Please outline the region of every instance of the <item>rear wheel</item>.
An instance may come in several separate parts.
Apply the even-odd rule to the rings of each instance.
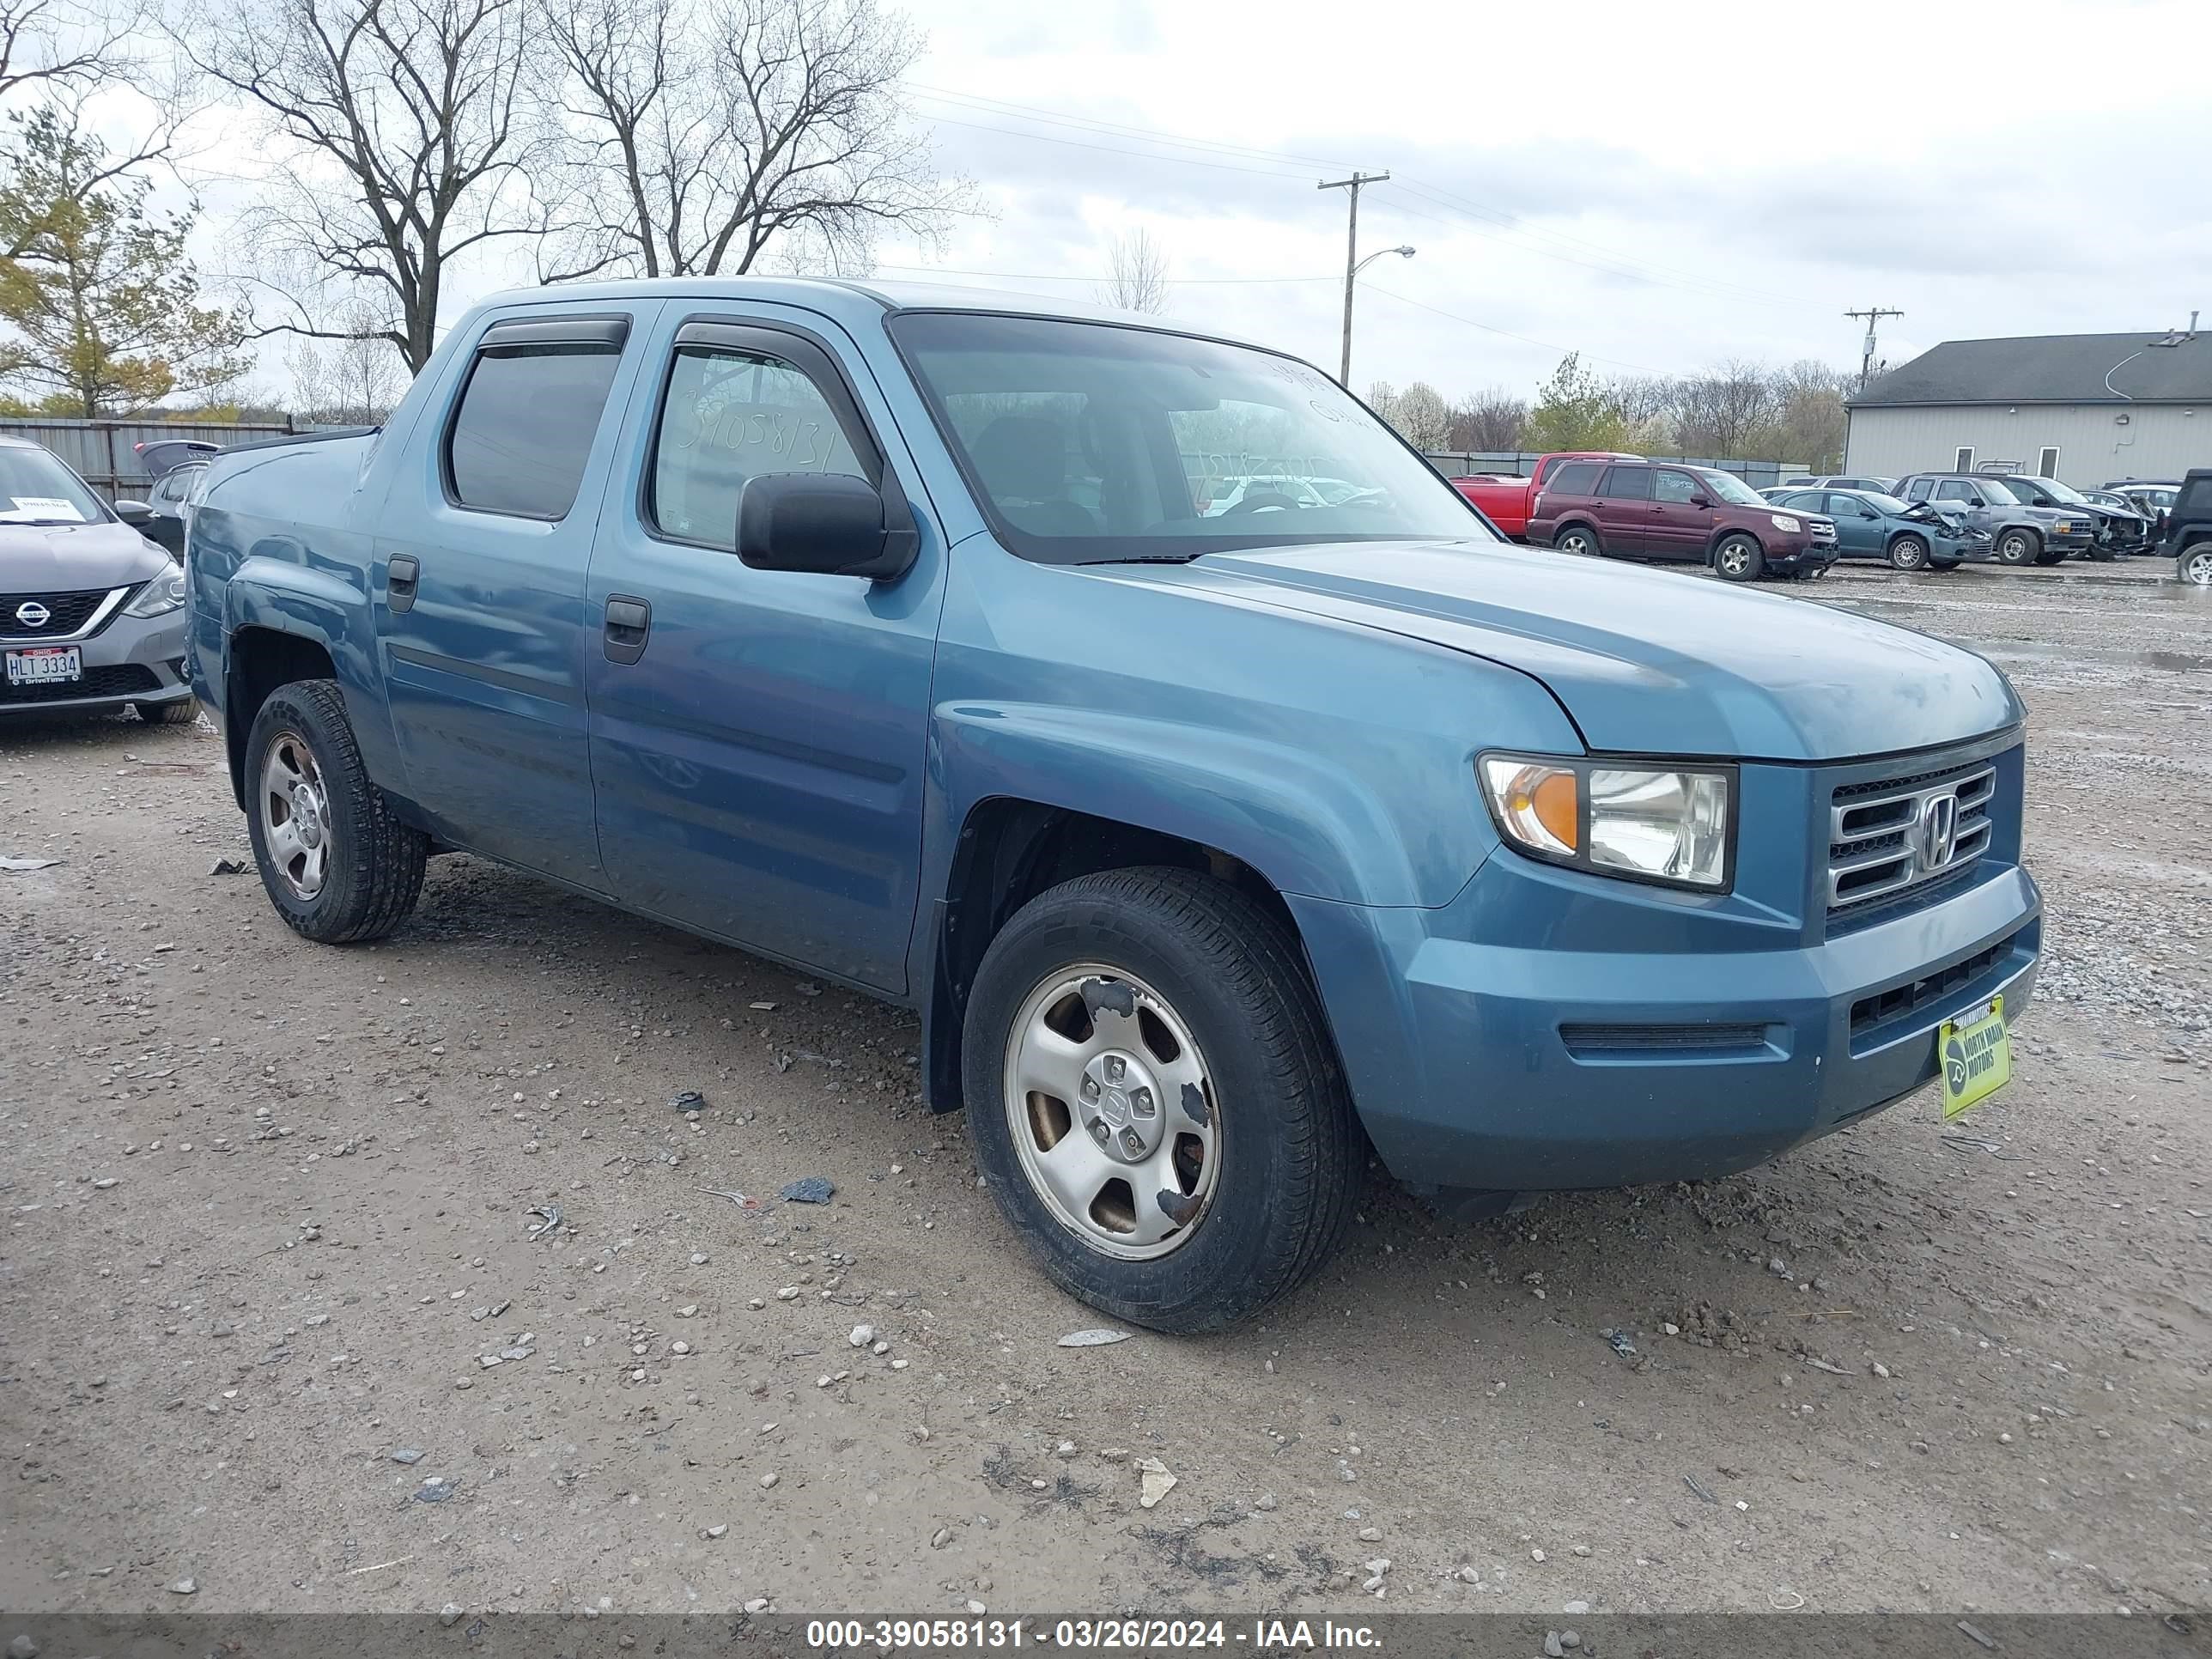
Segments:
[[[2182,581],[2200,586],[2212,586],[2212,539],[2197,543],[2184,550],[2177,559],[2177,574]]]
[[[1713,553],[1713,566],[1723,579],[1734,581],[1756,580],[1765,571],[1763,549],[1755,538],[1747,533],[1735,532],[1723,538],[1716,545]]]
[[[335,681],[310,680],[287,684],[271,693],[255,717],[246,744],[246,776],[250,837],[265,890],[284,921],[305,937],[324,943],[349,943],[383,939],[402,924],[420,896],[428,851],[427,837],[398,820],[366,771]]]
[[[193,723],[198,718],[200,710],[196,698],[188,697],[179,700],[161,703],[137,703],[133,706],[141,721],[151,724],[183,725]]]
[[[1065,883],[1024,905],[991,943],[970,993],[963,1036],[963,1092],[978,1157],[999,1205],[1056,1284],[1112,1316],[1165,1332],[1218,1329],[1250,1314],[1304,1280],[1334,1250],[1348,1221],[1363,1164],[1363,1139],[1294,940],[1276,918],[1235,887],[1187,871],[1153,868],[1107,872]]]
[[[2008,565],[2021,566],[2037,562],[2041,550],[2040,538],[2032,531],[2018,528],[2004,531],[1998,538],[1995,550],[1996,559]]]
[[[1900,534],[1892,541],[1888,551],[1889,562],[1899,571],[1913,572],[1927,568],[1931,562],[1929,544],[1922,538],[1914,534]]]
[[[1594,529],[1583,525],[1571,525],[1563,528],[1553,538],[1553,550],[1577,556],[1597,556],[1601,550]]]

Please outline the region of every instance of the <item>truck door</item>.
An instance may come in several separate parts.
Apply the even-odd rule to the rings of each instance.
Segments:
[[[444,837],[461,847],[602,890],[583,701],[586,651],[598,652],[598,617],[586,614],[584,587],[599,503],[613,453],[616,420],[645,349],[645,325],[661,307],[656,302],[535,307],[494,314],[470,350],[453,356],[445,385],[410,438],[418,455],[388,497],[371,572],[384,678],[410,792]]]
[[[772,306],[681,311],[672,303],[624,432],[629,475],[611,485],[588,578],[588,607],[599,635],[588,653],[587,684],[601,848],[617,896],[638,909],[885,991],[902,991],[918,884],[930,691],[945,560],[913,465],[873,385],[840,368],[822,319]],[[747,568],[733,552],[739,494],[749,477],[787,471],[842,472],[880,483],[888,471],[914,507],[921,544],[915,564],[895,581]]]
[[[1601,483],[1593,506],[1605,552],[1617,556],[1645,557],[1651,554],[1650,535],[1652,469],[1646,465],[1610,466]]]

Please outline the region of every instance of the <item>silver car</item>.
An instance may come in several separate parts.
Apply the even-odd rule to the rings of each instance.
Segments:
[[[45,448],[24,441],[0,436],[0,716],[109,713],[130,706],[145,720],[184,724],[198,711],[184,669],[186,622],[185,573],[176,560],[140,532],[127,515],[147,514],[140,502],[110,507],[70,469]]]

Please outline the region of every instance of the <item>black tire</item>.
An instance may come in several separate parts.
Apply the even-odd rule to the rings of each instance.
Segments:
[[[1904,572],[1917,572],[1929,568],[1931,562],[1929,546],[1926,540],[1918,535],[1908,532],[1900,534],[1893,539],[1888,547],[1888,561],[1895,569]]]
[[[1963,562],[1957,559],[1933,559],[1930,563],[1930,568],[1938,572],[1948,572],[1957,569]]]
[[[264,886],[278,913],[295,932],[320,943],[338,944],[376,940],[392,933],[412,911],[421,891],[428,853],[427,837],[395,817],[381,791],[369,780],[347,717],[342,694],[335,681],[319,679],[288,683],[271,693],[254,718],[246,748],[245,769],[249,834]],[[261,799],[271,749],[286,738],[304,744],[319,775],[322,805],[317,820],[329,836],[326,864],[316,890],[304,896],[279,866],[270,846],[269,810]]]
[[[173,702],[159,703],[138,703],[132,705],[139,719],[147,724],[185,725],[196,721],[200,712],[197,698],[188,697]]]
[[[2070,556],[2068,550],[2045,547],[2034,562],[2039,566],[2054,566],[2063,562]]]
[[[1172,868],[1140,868],[1095,873],[1065,883],[1030,902],[1009,921],[988,949],[969,994],[963,1033],[963,1093],[976,1154],[1003,1214],[1023,1236],[1047,1275],[1071,1294],[1117,1318],[1166,1333],[1195,1333],[1228,1327],[1288,1292],[1315,1272],[1341,1242],[1359,1187],[1366,1148],[1295,937],[1252,898],[1215,878]],[[1024,1164],[1025,1156],[1006,1097],[1006,1072],[1023,1011],[1056,976],[1092,963],[1131,976],[1169,1004],[1202,1055],[1213,1097],[1205,1109],[1218,1128],[1212,1190],[1180,1244],[1147,1260],[1127,1260],[1092,1244],[1056,1215]],[[1121,986],[1107,972],[1088,983]]]
[[[1723,535],[1714,545],[1711,556],[1713,567],[1723,580],[1733,581],[1755,581],[1765,572],[1763,549],[1754,536],[1740,532]]]
[[[2040,537],[2033,531],[2019,526],[2000,532],[1996,544],[1995,556],[1999,562],[2009,566],[2019,567],[2040,562],[2042,544]]]
[[[2179,580],[2190,585],[2212,587],[2212,538],[2194,543],[2182,550],[2176,558],[2176,573]]]
[[[1552,544],[1553,550],[1576,556],[1603,556],[1602,544],[1594,527],[1585,524],[1576,523],[1562,526],[1553,536]]]

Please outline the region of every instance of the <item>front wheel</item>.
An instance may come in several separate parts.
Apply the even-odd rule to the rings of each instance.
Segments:
[[[970,993],[963,1030],[963,1096],[978,1156],[1000,1206],[1056,1284],[1109,1315],[1162,1331],[1184,1334],[1225,1328],[1294,1288],[1328,1259],[1347,1224],[1361,1172],[1364,1143],[1295,941],[1280,922],[1247,894],[1211,878],[1175,869],[1144,868],[1087,875],[1048,890],[1020,909],[989,945]]]
[[[307,938],[325,944],[380,939],[394,931],[412,910],[422,885],[428,850],[426,836],[399,821],[366,771],[336,682],[322,679],[289,683],[271,692],[253,720],[246,744],[245,773],[250,839],[266,892],[286,923]]]
[[[1713,559],[1714,568],[1725,580],[1747,581],[1757,580],[1765,571],[1763,550],[1756,539],[1747,534],[1734,533],[1723,538],[1715,547]]]
[[[1930,551],[1928,543],[1919,536],[1907,533],[1898,536],[1889,545],[1889,561],[1894,568],[1905,572],[1916,572],[1928,568],[1930,562]]]
[[[2040,539],[2032,531],[2012,529],[2002,533],[1998,539],[1995,550],[1996,559],[2008,565],[2022,566],[2037,562],[2041,550]]]
[[[2212,541],[2203,541],[2185,549],[2177,558],[2177,574],[2181,581],[2201,586],[2212,586]]]
[[[133,706],[141,721],[150,724],[187,725],[198,720],[199,707],[197,698],[187,697],[161,703],[141,702]]]

